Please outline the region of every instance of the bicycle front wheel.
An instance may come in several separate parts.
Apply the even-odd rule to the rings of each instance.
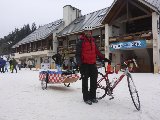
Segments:
[[[139,112],[140,109],[140,102],[138,92],[135,85],[131,76],[127,76],[128,86],[129,90],[133,103],[135,107]]]

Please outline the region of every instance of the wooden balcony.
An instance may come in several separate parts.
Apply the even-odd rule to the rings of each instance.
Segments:
[[[114,36],[109,38],[109,42],[119,42],[133,40],[152,40],[153,39],[152,32],[150,31],[144,31],[140,32],[128,34],[123,35],[119,36]]]

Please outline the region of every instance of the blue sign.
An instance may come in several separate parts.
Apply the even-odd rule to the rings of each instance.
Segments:
[[[118,49],[123,50],[127,49],[140,48],[146,48],[146,40],[136,40],[138,41],[134,41],[122,42],[111,43],[110,46],[110,50],[112,51]]]

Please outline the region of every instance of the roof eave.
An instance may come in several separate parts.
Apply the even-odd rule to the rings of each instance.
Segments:
[[[105,25],[103,24],[105,24],[105,20],[108,14],[114,5],[117,1],[118,0],[114,0],[114,1],[107,11],[105,16],[103,18],[101,24]]]
[[[85,30],[82,30],[74,32],[61,35],[55,36],[58,37],[63,37],[76,34],[83,32]],[[104,25],[99,25],[101,26],[94,27],[93,30],[96,29],[104,27]]]

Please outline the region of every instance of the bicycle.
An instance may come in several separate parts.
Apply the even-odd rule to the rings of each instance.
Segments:
[[[128,85],[130,96],[131,94],[131,98],[135,107],[139,112],[140,108],[140,102],[138,92],[132,78],[129,68],[129,63],[134,63],[137,68],[138,66],[135,59],[130,59],[132,60],[128,60],[124,62],[124,69],[120,70],[123,72],[118,79],[114,80],[115,81],[110,82],[108,75],[113,73],[117,71],[115,71],[116,66],[114,66],[114,71],[110,72],[112,71],[106,71],[106,66],[105,69],[105,74],[103,74],[100,72],[98,72],[98,76],[100,76],[100,79],[97,80],[97,90],[100,96],[97,96],[97,100],[98,98],[99,100],[105,97],[106,95],[111,96],[110,100],[115,98],[113,96],[113,91],[120,82],[126,75],[127,79]]]

